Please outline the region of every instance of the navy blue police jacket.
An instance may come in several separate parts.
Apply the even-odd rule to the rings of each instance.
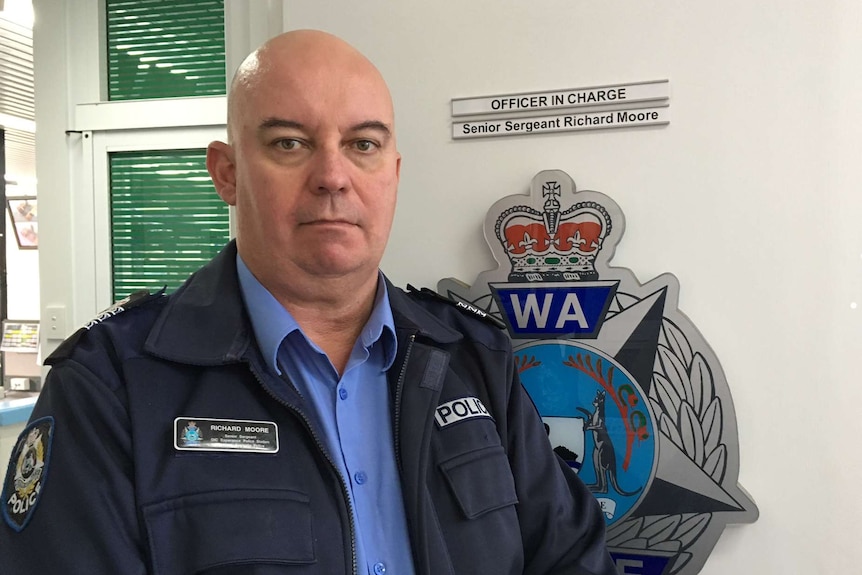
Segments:
[[[172,295],[155,297],[78,332],[48,358],[52,368],[31,419],[52,422],[51,441],[37,500],[20,531],[0,521],[0,572],[4,575],[104,574],[117,575],[248,575],[360,573],[355,563],[354,530],[345,486],[331,461],[315,414],[288,381],[270,374],[256,344],[237,280],[233,242]],[[539,574],[611,575],[616,572],[606,549],[604,523],[598,504],[582,483],[552,452],[542,422],[516,376],[509,339],[498,328],[469,316],[448,303],[407,293],[388,285],[398,341],[398,356],[389,372],[394,438],[416,575]],[[232,453],[181,451],[175,447],[175,419],[183,417],[272,422],[278,427],[278,453]],[[467,417],[455,424],[440,426],[437,407],[464,398],[480,400],[490,417]]]

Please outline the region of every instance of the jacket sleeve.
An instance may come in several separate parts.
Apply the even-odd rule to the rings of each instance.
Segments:
[[[510,463],[515,480],[519,498],[518,513],[522,531],[525,559],[524,575],[618,575],[608,551],[605,540],[605,521],[597,501],[576,474],[553,452],[541,419],[532,401],[521,384],[510,354],[508,365],[509,400],[507,416],[507,436]]]
[[[32,425],[41,421],[43,431],[50,422],[50,445],[40,456],[44,459],[35,505],[29,507],[24,515],[18,514],[13,522],[7,515],[10,493],[15,490],[14,474],[21,461],[15,456],[22,439],[14,450],[4,485],[4,520],[0,522],[0,573],[7,575],[42,575],[50,573],[72,573],[141,575],[147,572],[141,546],[141,534],[136,512],[129,422],[122,391],[75,361],[64,360],[51,369],[24,436]]]

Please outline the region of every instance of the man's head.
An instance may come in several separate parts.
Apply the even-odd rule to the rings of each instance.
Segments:
[[[236,207],[238,248],[243,259],[264,286],[275,291],[295,280],[344,278],[365,283],[375,276],[392,225],[401,160],[396,146],[393,109],[389,91],[380,73],[363,55],[341,40],[323,32],[304,30],[285,33],[271,40],[248,57],[239,68],[229,94],[228,130],[229,144],[214,141],[208,149],[207,165],[221,199]]]

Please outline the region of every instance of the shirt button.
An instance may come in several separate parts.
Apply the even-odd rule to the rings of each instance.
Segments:
[[[357,472],[354,476],[354,479],[357,484],[360,485],[364,484],[367,480],[367,476],[364,472],[360,471],[361,472]],[[382,563],[378,563],[378,565],[382,565]],[[385,565],[383,568],[384,568],[385,571]],[[375,564],[375,568],[376,570],[376,566]]]
[[[377,562],[373,567],[373,568],[375,575],[384,575],[386,572],[386,567],[384,563],[382,562]]]
[[[347,390],[343,388],[342,388],[340,389],[339,390],[339,397],[343,400],[347,399],[348,395],[349,395]]]

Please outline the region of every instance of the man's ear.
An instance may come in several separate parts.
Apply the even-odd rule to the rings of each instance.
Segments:
[[[207,146],[206,166],[218,194],[224,202],[232,206],[236,205],[236,173],[233,148],[224,142],[214,141]]]

